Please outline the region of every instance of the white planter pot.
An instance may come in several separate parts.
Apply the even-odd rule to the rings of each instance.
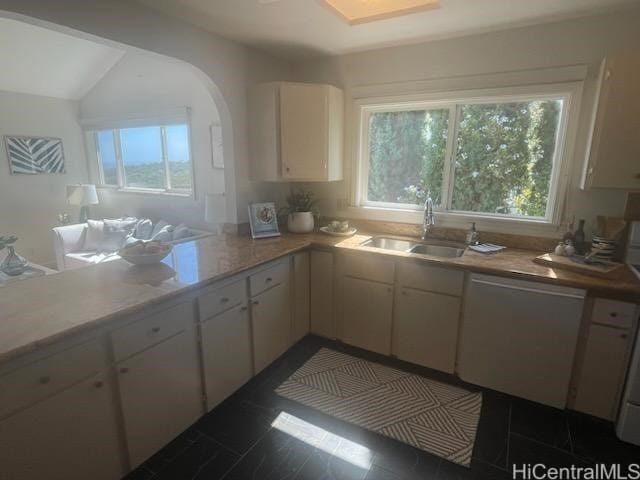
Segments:
[[[313,231],[314,227],[314,218],[312,212],[296,212],[288,215],[288,231],[292,233],[308,233]]]

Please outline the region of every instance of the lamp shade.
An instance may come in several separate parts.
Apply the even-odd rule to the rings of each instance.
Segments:
[[[226,220],[226,199],[224,193],[214,193],[212,194],[206,194],[205,199],[205,221],[208,223],[224,224]]]
[[[95,205],[99,203],[99,202],[95,185],[91,184],[76,184],[74,185],[67,185],[66,192],[67,202],[71,205],[82,206]]]

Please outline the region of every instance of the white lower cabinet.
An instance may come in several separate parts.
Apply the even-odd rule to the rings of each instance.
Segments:
[[[289,284],[285,281],[251,298],[251,311],[254,355],[254,372],[258,373],[271,363],[289,348],[291,340],[291,326],[290,305]]]
[[[292,255],[292,293],[293,297],[292,328],[292,339],[294,342],[299,340],[309,333],[310,323],[310,261],[308,252],[302,252]]]
[[[201,325],[202,346],[204,373],[207,397],[207,404],[209,411],[248,381],[252,376],[251,338],[248,307],[243,304],[209,319]]]
[[[393,302],[393,287],[387,284],[345,276],[341,280],[341,333],[340,337],[343,342],[365,349],[379,353],[389,355],[391,343],[391,329]]]
[[[396,294],[396,301],[394,311],[393,343],[392,348],[393,354],[399,358],[410,362],[453,374],[455,368],[455,364],[461,299],[457,297],[418,290],[410,288],[400,288]]]
[[[132,468],[136,467],[187,428],[203,414],[202,387],[196,343],[193,326],[186,330],[122,362],[117,365],[122,409],[129,455]]]
[[[0,422],[0,477],[4,480],[46,479],[51,480],[117,480],[124,474],[120,458],[118,431],[111,390],[103,375],[99,374],[83,381]]]
[[[618,402],[622,388],[630,354],[633,343],[632,332],[604,325],[592,324],[589,329],[588,337],[586,343],[573,408],[579,411],[610,420],[615,419],[617,412]]]
[[[334,253],[317,250],[310,251],[310,331],[315,334],[332,339],[337,338],[336,325],[334,317]]]

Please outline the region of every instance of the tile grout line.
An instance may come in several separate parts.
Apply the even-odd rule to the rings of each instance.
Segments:
[[[541,441],[516,432],[512,433],[512,435],[525,439],[534,443],[538,445],[544,446],[565,454],[577,460],[582,462],[586,462],[586,460],[576,455],[572,452],[554,445],[549,444]]]
[[[220,479],[220,480],[224,480],[225,477],[252,451],[262,439],[266,437],[266,436],[273,428],[274,427],[270,427],[264,434],[257,439],[245,453],[238,458],[237,462],[233,464],[231,468],[226,472],[224,474]]]

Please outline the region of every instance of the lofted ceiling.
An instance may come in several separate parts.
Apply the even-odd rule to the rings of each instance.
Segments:
[[[124,51],[15,20],[0,18],[0,62],[2,74],[0,76],[0,90],[76,100],[82,97],[108,72],[123,55]]]
[[[552,21],[598,13],[640,3],[636,0],[440,0],[437,8],[363,24],[350,25],[321,0],[137,0],[149,6],[223,36],[267,51],[278,56],[294,59],[317,55],[334,55],[382,47],[464,35]],[[374,2],[379,0],[357,0],[364,2]]]

